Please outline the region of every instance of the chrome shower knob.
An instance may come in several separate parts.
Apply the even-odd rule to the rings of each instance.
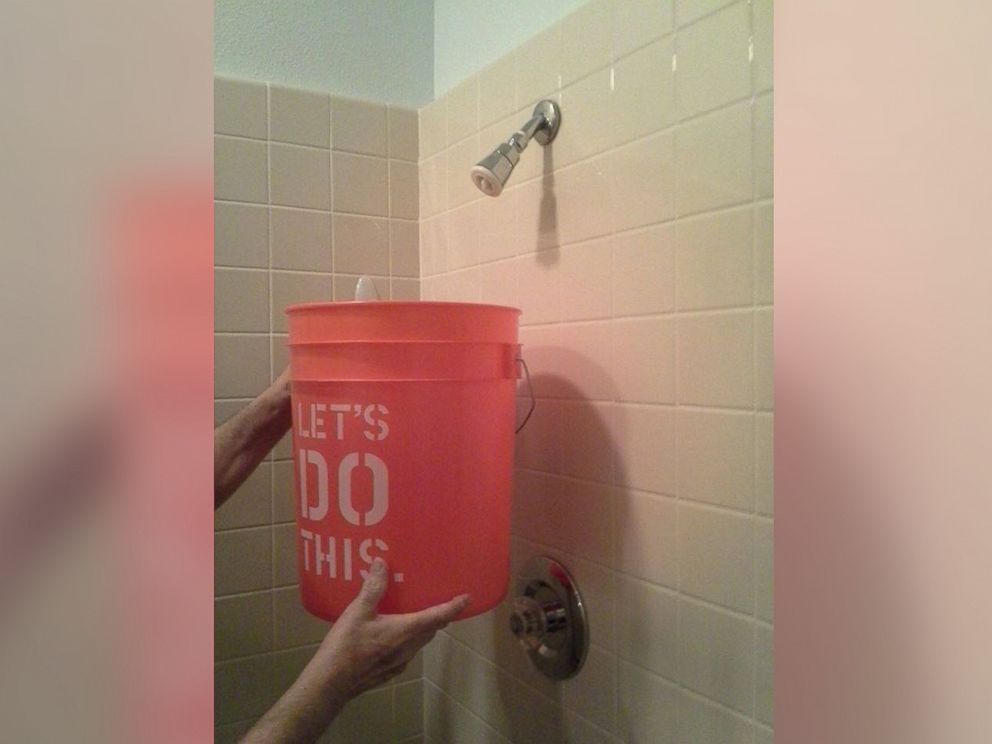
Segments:
[[[509,624],[510,628],[539,670],[552,679],[565,679],[575,675],[583,665],[588,649],[588,631],[584,604],[577,588],[565,568],[552,559],[543,556],[532,559],[525,567],[519,595],[513,601]]]

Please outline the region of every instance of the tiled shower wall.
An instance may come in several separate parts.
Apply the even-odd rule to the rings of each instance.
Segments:
[[[586,669],[573,681],[554,684],[535,674],[507,629],[507,607],[451,627],[430,646],[424,660],[425,740],[438,744],[589,742],[765,744],[772,741],[772,157],[771,1],[595,0],[420,111],[421,292],[424,299],[494,302],[523,308],[521,337],[538,399],[536,414],[518,440],[512,532],[514,568],[534,554],[558,555],[574,573],[590,607],[592,644]],[[531,143],[500,198],[483,197],[470,183],[469,167],[524,122],[540,97],[558,99],[564,115],[559,137],[548,149]]]
[[[286,364],[284,307],[292,302],[351,298],[358,274],[372,275],[382,298],[415,299],[419,297],[418,198],[418,125],[416,112],[271,85],[217,78],[215,82],[215,406],[217,423],[234,413],[275,379]],[[274,702],[302,669],[329,627],[302,611],[296,585],[292,472],[288,442],[282,442],[215,517],[215,715],[218,741],[234,741]],[[353,702],[324,738],[330,742],[418,742],[422,726],[422,667],[419,658],[400,679]]]

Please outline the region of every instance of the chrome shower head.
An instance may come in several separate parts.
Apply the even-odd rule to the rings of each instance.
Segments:
[[[542,145],[548,145],[557,134],[561,119],[560,109],[553,101],[543,100],[535,107],[531,119],[505,142],[499,145],[471,169],[472,182],[485,194],[494,197],[499,196],[513,169],[519,160],[520,155],[532,138]]]

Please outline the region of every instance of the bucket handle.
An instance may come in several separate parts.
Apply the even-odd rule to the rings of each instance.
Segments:
[[[532,415],[536,407],[536,400],[527,363],[522,356],[518,356],[516,359],[523,368],[525,374],[525,378],[530,398],[530,406],[523,420],[515,429],[515,433],[519,433],[525,427]]]

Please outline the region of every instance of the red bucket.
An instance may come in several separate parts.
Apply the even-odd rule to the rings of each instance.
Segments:
[[[407,302],[351,302],[298,304],[288,308],[293,420],[293,447],[299,581],[304,608],[318,617],[334,621],[356,595],[374,557],[381,556],[390,564],[390,586],[379,607],[384,614],[417,611],[468,591],[472,599],[460,617],[470,617],[496,606],[506,594],[509,570],[509,519],[512,478],[515,386],[518,375],[518,309],[507,307],[461,303]]]

